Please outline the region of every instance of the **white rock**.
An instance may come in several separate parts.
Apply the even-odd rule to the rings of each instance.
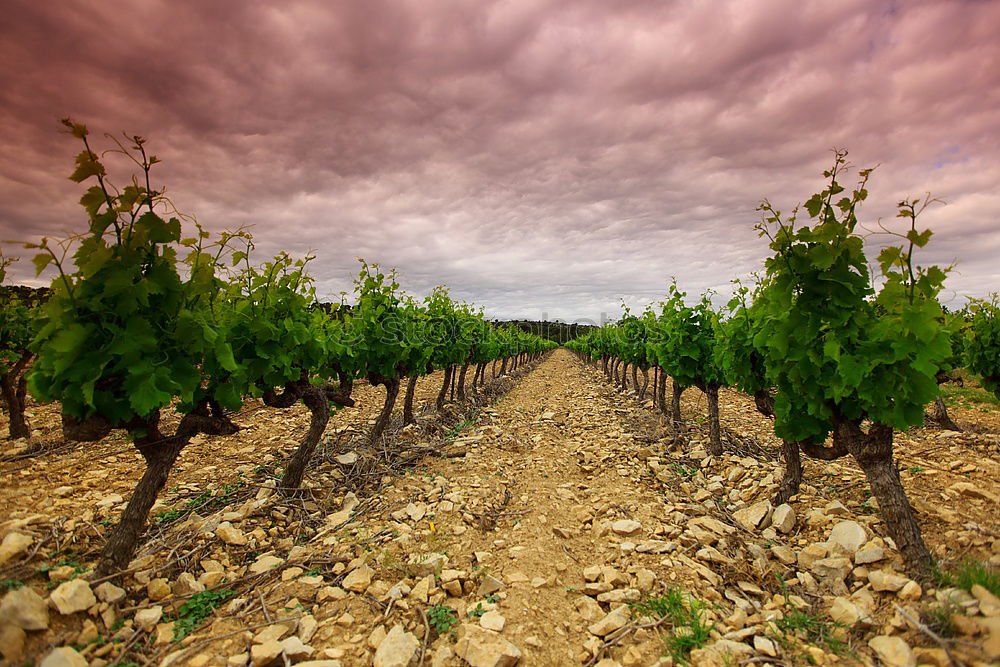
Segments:
[[[109,604],[113,604],[125,598],[126,590],[109,582],[103,582],[94,589],[98,599]]]
[[[4,538],[0,546],[0,565],[4,564],[25,552],[33,543],[33,538],[27,535],[16,532],[10,532]]]
[[[890,572],[877,570],[869,573],[868,578],[874,590],[879,591],[897,592],[903,588],[910,580],[906,577]]]
[[[495,610],[485,612],[480,618],[479,621],[480,626],[485,629],[500,632],[502,631],[505,625],[505,617]]]
[[[273,662],[281,655],[283,648],[280,642],[276,640],[271,640],[260,644],[253,645],[250,652],[251,664],[254,667],[262,667]]]
[[[512,667],[520,661],[522,653],[516,646],[496,633],[470,624],[463,624],[460,638],[455,648],[455,653],[472,667]]]
[[[868,644],[886,667],[917,667],[916,659],[909,645],[901,638],[897,636],[889,636],[881,635],[870,640]]]
[[[407,667],[415,657],[420,644],[413,634],[405,632],[402,625],[397,624],[389,631],[379,645],[375,655],[373,663],[374,667]]]
[[[234,527],[229,521],[220,523],[216,529],[214,534],[220,539],[227,544],[237,546],[243,546],[247,544],[247,539],[242,531]]]
[[[271,555],[265,555],[260,557],[248,568],[251,573],[258,574],[268,571],[285,563],[284,559]]]
[[[40,662],[39,667],[87,667],[88,661],[74,649],[70,647],[63,646],[53,650]]]
[[[765,528],[769,525],[773,512],[773,508],[769,500],[764,500],[743,508],[733,513],[734,519],[742,526],[749,531],[754,531]]]
[[[59,585],[50,595],[50,602],[60,614],[67,615],[86,610],[98,602],[88,582],[81,579],[74,579]]]
[[[163,607],[158,605],[143,609],[137,612],[134,617],[134,621],[137,626],[144,631],[149,632],[159,623],[163,613]]]
[[[776,507],[772,516],[772,525],[778,532],[786,534],[794,530],[796,519],[795,510],[789,505],[784,503]]]
[[[0,619],[24,630],[31,631],[46,630],[49,625],[49,610],[44,599],[40,596],[30,587],[23,587],[6,594],[0,603]]]
[[[830,534],[828,542],[832,544],[838,545],[852,555],[859,550],[861,546],[867,542],[868,538],[866,531],[859,523],[851,520],[845,520],[837,523],[833,528]]]
[[[773,641],[763,636],[757,635],[753,638],[754,647],[758,652],[773,657],[777,657],[777,650]]]
[[[359,593],[366,591],[371,584],[373,572],[372,568],[365,563],[362,564],[349,573],[344,579],[340,586],[346,590]]]
[[[348,453],[341,454],[335,457],[336,462],[342,465],[352,465],[357,462],[358,458],[358,454],[355,452],[346,452]]]
[[[612,522],[611,527],[612,531],[620,535],[626,536],[634,534],[641,530],[641,525],[638,521],[632,520],[625,519]]]
[[[844,597],[836,597],[831,604],[829,611],[829,615],[833,620],[843,624],[849,628],[853,626],[865,618],[865,614],[856,604]]]
[[[628,606],[622,605],[609,612],[606,616],[599,621],[588,626],[588,632],[599,637],[603,637],[625,626],[630,621]]]

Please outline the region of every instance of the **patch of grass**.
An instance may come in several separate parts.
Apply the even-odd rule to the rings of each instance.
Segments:
[[[451,628],[460,622],[454,610],[444,605],[437,605],[427,608],[427,620],[430,627],[440,636],[448,635],[455,638],[455,631]]]
[[[179,608],[173,631],[173,641],[180,641],[194,630],[219,607],[222,603],[233,595],[234,591],[226,588],[214,591],[203,591],[192,596]]]
[[[1000,400],[991,393],[979,387],[971,386],[960,386],[948,384],[941,386],[942,394],[947,403],[966,409],[977,408],[984,411],[1000,410]]]
[[[958,633],[951,618],[954,613],[963,613],[962,608],[958,605],[952,602],[935,605],[922,609],[922,614],[923,620],[929,629],[942,637],[948,638],[956,636]]]
[[[0,590],[7,591],[11,591],[16,590],[21,588],[25,585],[22,581],[14,579],[0,579]]]
[[[995,595],[1000,596],[1000,570],[981,561],[969,559],[962,561],[954,570],[946,571],[938,567],[934,567],[933,574],[939,585],[943,587],[953,586],[969,591],[977,584],[982,586]]]
[[[774,627],[782,633],[774,637],[787,651],[794,647],[788,636],[792,635],[815,645],[821,645],[827,650],[839,656],[847,655],[854,656],[853,652],[847,643],[835,635],[835,631],[845,627],[842,623],[826,620],[814,614],[807,609],[799,609],[791,606],[789,591],[784,579],[778,576],[786,606],[788,610],[784,612],[782,618],[774,621]]]
[[[698,470],[680,463],[674,463],[670,467],[679,477],[692,478],[697,474]]]
[[[687,664],[691,651],[704,645],[708,641],[714,625],[704,618],[705,603],[678,589],[669,589],[661,596],[647,596],[629,605],[635,616],[647,616],[657,619],[665,620],[671,632],[664,640],[665,651],[678,663]]]
[[[774,621],[775,627],[784,635],[794,635],[812,644],[821,645],[827,650],[839,656],[851,654],[849,645],[834,635],[834,631],[845,626],[840,623],[826,620],[819,617],[807,610],[795,609],[793,608],[785,612],[782,618]],[[779,643],[785,644],[787,637],[778,637]]]

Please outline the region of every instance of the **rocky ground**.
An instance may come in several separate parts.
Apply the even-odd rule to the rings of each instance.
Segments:
[[[831,464],[806,461],[806,485],[788,506],[770,506],[781,471],[769,427],[746,397],[725,391],[721,400],[728,454],[716,459],[705,453],[704,399],[695,389],[685,393],[683,406],[688,425],[680,435],[671,433],[649,405],[611,388],[599,371],[559,349],[527,374],[494,387],[478,408],[453,408],[442,418],[427,409],[418,426],[396,431],[376,447],[358,447],[381,402],[379,389],[359,387],[358,408],[337,414],[308,479],[311,495],[289,500],[274,493],[274,475],[308,421],[304,413],[249,406],[236,420],[247,427],[233,438],[203,438],[187,449],[158,506],[146,543],[126,574],[112,581],[98,581],[86,572],[142,468],[123,438],[79,447],[57,444],[55,412],[41,407],[32,418],[41,439],[57,445],[44,455],[2,464],[0,578],[8,592],[0,605],[0,650],[11,664],[39,658],[46,665],[170,664],[213,665],[539,665],[799,664],[984,665],[1000,661],[1000,600],[980,586],[969,590],[907,579],[860,471],[848,458]],[[929,545],[947,571],[969,558],[1000,566],[999,427],[994,414],[973,407],[953,413],[965,433],[920,428],[897,437],[902,475]],[[433,377],[418,384],[420,402],[429,402],[441,379]]]

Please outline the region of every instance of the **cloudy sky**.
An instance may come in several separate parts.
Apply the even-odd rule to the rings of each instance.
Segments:
[[[945,299],[956,305],[1000,286],[1000,0],[762,0],[758,1],[584,0],[45,0],[7,0],[0,32],[0,239],[31,239],[82,230],[81,187],[66,180],[79,145],[59,131],[58,117],[69,115],[88,125],[100,144],[103,132],[143,134],[163,162],[153,174],[179,208],[213,231],[251,223],[261,258],[278,250],[318,253],[313,269],[321,297],[349,289],[359,256],[398,268],[408,290],[419,295],[440,282],[499,317],[599,319],[623,300],[637,306],[660,298],[671,275],[690,293],[730,290],[730,280],[759,269],[768,249],[753,229],[756,206],[764,196],[786,211],[819,189],[834,147],[847,148],[855,166],[877,165],[863,220],[892,219],[898,199],[930,193],[948,203],[929,208],[922,221],[936,231],[920,262],[955,265]],[[29,282],[31,266],[23,260],[14,278]]]

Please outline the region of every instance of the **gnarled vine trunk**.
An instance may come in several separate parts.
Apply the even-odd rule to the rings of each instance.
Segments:
[[[413,405],[415,389],[418,379],[418,374],[415,373],[408,378],[404,404],[403,418],[404,424],[411,424],[415,422],[413,410]]]
[[[666,399],[666,386],[667,374],[661,369],[659,369],[659,375],[657,381],[657,394],[656,405],[659,412],[665,416],[668,414]]]
[[[639,390],[638,394],[638,401],[641,403],[644,399],[647,389],[649,385],[649,376],[647,368],[642,368],[643,382]]]
[[[709,442],[709,453],[714,456],[721,456],[723,453],[723,446],[721,438],[721,428],[719,416],[719,407],[718,403],[719,391],[719,385],[707,385],[704,390],[707,398],[707,409],[710,435]]]
[[[436,409],[439,411],[443,410],[445,401],[447,397],[447,393],[451,380],[453,368],[449,366],[444,369],[444,375],[441,388],[436,399]]]
[[[0,393],[9,416],[9,430],[8,437],[11,439],[26,438],[30,437],[30,429],[25,419],[27,377],[24,371],[35,355],[24,352],[7,373],[0,375]]]
[[[459,402],[464,402],[466,398],[465,386],[467,371],[469,367],[469,362],[465,362],[461,367],[458,378],[458,387],[457,394]]]
[[[280,485],[281,492],[286,495],[290,495],[300,488],[304,474],[319,441],[324,433],[330,417],[330,409],[327,394],[322,387],[307,385],[302,389],[300,397],[304,404],[311,413],[310,425],[299,446],[289,460],[285,468]]]
[[[399,391],[401,383],[400,374],[393,377],[377,376],[370,376],[370,381],[374,380],[372,384],[380,384],[384,386],[386,390],[386,396],[383,407],[369,436],[369,442],[374,443],[381,437],[390,420]]]
[[[150,510],[168,478],[171,469],[182,450],[195,434],[224,435],[235,433],[238,429],[221,411],[214,408],[209,412],[208,401],[198,404],[195,410],[183,416],[174,434],[166,437],[159,429],[160,411],[155,411],[145,418],[132,420],[128,423],[114,425],[100,417],[95,416],[81,421],[63,413],[63,433],[69,440],[84,441],[97,441],[108,435],[113,428],[123,428],[138,434],[132,442],[146,462],[146,468],[117,524],[112,530],[102,551],[96,573],[99,578],[127,568],[141,537]]]
[[[674,429],[678,429],[682,426],[681,407],[681,396],[684,389],[676,382],[678,381],[672,379],[671,418],[671,422]]]
[[[945,429],[955,431],[963,430],[953,421],[948,412],[947,407],[942,397],[939,396],[935,398],[933,410],[931,418],[938,425]]]
[[[835,440],[852,455],[864,472],[879,506],[879,511],[889,533],[903,557],[906,568],[913,577],[925,580],[929,577],[934,560],[924,542],[914,512],[908,500],[897,469],[893,461],[893,428],[876,422],[866,432],[862,430],[859,420],[850,420],[835,414],[834,421],[837,427],[834,436]]]
[[[784,461],[784,471],[773,501],[776,506],[786,503],[799,492],[803,471],[800,453],[800,443],[782,440],[782,453]]]

